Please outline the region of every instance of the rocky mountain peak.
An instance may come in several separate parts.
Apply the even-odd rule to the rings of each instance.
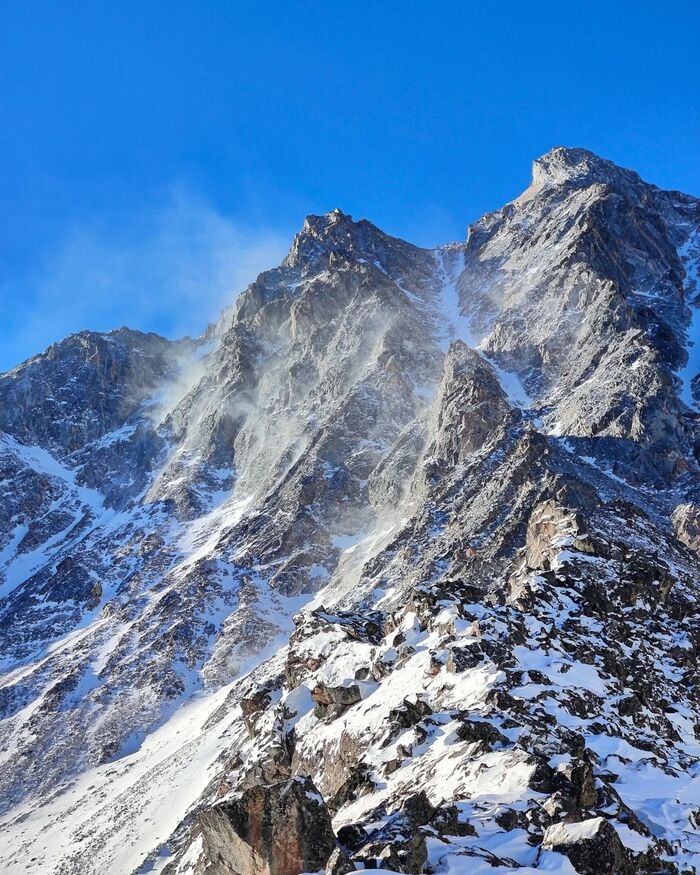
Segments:
[[[621,185],[626,186],[642,184],[641,177],[634,171],[622,168],[610,161],[602,158],[585,149],[557,146],[533,162],[531,188],[538,191],[550,187],[584,187],[597,184]]]
[[[296,235],[284,263],[291,267],[305,266],[310,263],[317,264],[319,259],[333,251],[339,251],[349,255],[357,248],[357,240],[361,232],[360,223],[355,222],[351,217],[337,208],[323,215],[309,215],[305,218],[302,228]],[[381,233],[367,222],[377,233]]]
[[[355,220],[337,208],[327,214],[307,216],[300,232],[296,235],[290,251],[283,264],[300,270],[304,273],[325,269],[333,259],[353,263],[368,264],[390,273],[398,267],[398,260],[414,260],[426,251],[386,234],[366,219]]]

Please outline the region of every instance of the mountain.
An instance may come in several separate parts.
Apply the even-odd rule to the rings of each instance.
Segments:
[[[532,184],[519,198],[469,227],[466,241],[427,251],[340,212],[308,217],[281,265],[261,274],[200,338],[174,341],[124,328],[105,334],[82,331],[0,376],[0,657],[0,864],[6,873],[291,874],[323,868],[336,875],[362,867],[405,872],[691,872],[700,869],[700,706],[697,661],[700,638],[700,199],[662,190],[586,150],[557,147],[534,163]]]

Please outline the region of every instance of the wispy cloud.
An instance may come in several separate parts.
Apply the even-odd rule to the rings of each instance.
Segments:
[[[6,288],[3,293],[15,324],[0,361],[0,369],[6,368],[68,334],[83,329],[107,330],[125,324],[135,328],[157,331],[170,336],[199,333],[262,271],[279,263],[290,243],[289,235],[272,228],[243,224],[225,216],[199,195],[184,187],[175,187],[160,205],[141,210],[137,215],[113,216],[74,226],[19,288]]]

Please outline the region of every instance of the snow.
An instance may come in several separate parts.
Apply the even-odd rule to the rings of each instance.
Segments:
[[[356,587],[365,563],[370,556],[376,555],[391,539],[405,519],[391,514],[387,516],[379,516],[368,530],[349,535],[332,535],[332,544],[343,550],[334,574],[325,588],[319,591],[309,604],[309,610],[330,606],[341,601]]]
[[[97,491],[77,486],[75,480],[75,472],[65,466],[57,460],[45,449],[35,446],[26,446],[2,431],[0,435],[0,441],[29,467],[48,476],[61,480],[66,484],[78,490],[85,503],[94,503],[97,508],[101,507],[103,503],[103,497]]]
[[[342,550],[349,550],[353,548],[361,541],[362,536],[360,533],[344,535],[331,535],[331,541],[334,546]]]
[[[532,406],[533,400],[526,391],[518,375],[514,372],[506,370],[483,350],[489,336],[478,337],[474,335],[469,318],[462,313],[459,301],[458,282],[462,265],[460,258],[448,249],[436,249],[435,257],[442,283],[438,303],[438,310],[443,326],[441,337],[442,350],[446,351],[453,340],[460,340],[479,353],[495,372],[506,395],[514,406],[524,408]],[[448,263],[451,255],[452,264]]]
[[[198,861],[200,856],[204,850],[204,844],[202,835],[198,835],[189,847],[186,852],[180,860],[178,864],[177,872],[187,872],[190,867],[194,867]]]
[[[609,694],[608,684],[600,675],[596,668],[592,665],[568,659],[561,655],[548,654],[541,650],[532,650],[522,645],[518,645],[513,648],[514,655],[523,669],[536,669],[542,672],[551,683],[561,688],[578,688],[586,690],[599,696],[605,696]]]
[[[202,792],[213,775],[212,768],[228,742],[226,728],[233,729],[237,714],[232,710],[219,732],[204,732],[204,724],[222,704],[233,684],[212,694],[198,697],[177,711],[169,721],[146,738],[137,753],[84,772],[60,795],[44,806],[24,803],[0,818],[4,841],[0,854],[0,864],[5,875],[33,872],[60,873],[75,865],[83,852],[88,854],[94,871],[131,871],[139,867],[151,850],[165,842],[186,812],[191,800]],[[84,825],[89,822],[91,827],[86,832]]]
[[[624,846],[636,853],[645,853],[649,848],[651,843],[650,839],[633,830],[625,824],[617,823],[613,824]]]
[[[94,445],[97,448],[106,448],[112,446],[117,443],[123,442],[129,440],[133,435],[137,428],[137,424],[125,424],[119,428],[102,436]]]
[[[223,534],[237,524],[253,504],[255,496],[251,495],[240,498],[234,495],[210,512],[196,519],[182,530],[178,540],[178,546],[184,557],[179,566],[181,570],[190,566],[209,555],[215,549]]]
[[[0,851],[0,868],[4,875],[36,874],[51,875],[71,871],[131,872],[141,867],[154,848],[162,847],[197,798],[220,769],[219,757],[230,747],[233,740],[245,732],[238,707],[222,708],[229,694],[237,684],[259,665],[277,653],[289,633],[289,629],[243,665],[237,679],[213,692],[202,691],[178,708],[168,720],[143,739],[138,748],[117,760],[83,772],[61,794],[51,797],[44,805],[27,801],[0,817],[0,829],[4,838]],[[153,863],[139,871],[158,872],[168,861],[167,849]],[[292,598],[285,614],[290,617],[308,597]],[[305,700],[305,693],[299,690],[293,700],[298,707]]]
[[[446,352],[451,342],[458,339],[470,346],[475,345],[468,321],[461,311],[459,300],[458,280],[460,275],[462,264],[459,255],[439,248],[435,254],[439,275],[442,282],[439,293],[438,308],[443,323],[441,335],[441,348]],[[450,256],[452,264],[447,263]]]
[[[623,686],[595,657],[595,639],[604,623],[581,614],[580,593],[565,585],[549,586],[551,601],[521,613],[522,644],[515,646],[499,604],[455,605],[442,598],[428,620],[397,603],[400,586],[387,555],[401,568],[408,509],[336,517],[322,532],[342,554],[334,572],[335,553],[310,565],[307,578],[324,591],[287,598],[268,584],[286,555],[267,562],[264,539],[244,542],[234,529],[260,509],[264,491],[254,482],[265,466],[260,463],[251,475],[250,492],[210,488],[210,510],[194,521],[169,521],[164,531],[169,551],[158,574],[132,591],[154,615],[161,599],[179,594],[170,579],[188,583],[193,564],[208,560],[202,577],[222,584],[223,596],[192,610],[210,650],[187,665],[174,664],[188,691],[159,714],[155,729],[135,728],[113,761],[85,770],[43,804],[28,800],[0,818],[2,872],[50,873],[92,871],[159,871],[173,855],[167,839],[213,778],[220,779],[231,751],[263,756],[271,734],[247,737],[233,694],[238,678],[213,691],[200,689],[221,648],[228,677],[260,670],[250,683],[274,683],[273,707],[261,714],[260,723],[276,731],[295,729],[295,751],[304,763],[318,762],[317,779],[339,753],[362,757],[377,782],[376,791],[341,807],[335,826],[379,817],[375,809],[385,803],[390,814],[405,795],[423,787],[434,804],[455,799],[461,815],[476,825],[478,835],[428,840],[430,871],[439,874],[575,872],[568,859],[548,849],[540,852],[524,829],[500,829],[495,816],[509,806],[523,812],[543,797],[530,788],[533,765],[526,753],[528,725],[505,721],[493,691],[503,683],[524,715],[539,712],[584,735],[586,745],[599,757],[600,771],[619,775],[614,786],[654,835],[685,844],[688,864],[700,860],[700,840],[688,817],[700,804],[700,769],[693,711],[671,697],[675,711],[666,712],[681,738],[651,751],[633,746],[637,731],[632,720],[613,714]],[[12,522],[0,560],[13,563],[4,589],[8,592],[56,554],[56,547],[80,522],[112,532],[122,523],[137,528],[143,522],[105,509],[101,494],[78,486],[75,473],[43,450],[2,437],[3,447],[59,485],[75,516],[69,526],[31,554],[15,556],[28,527]],[[146,612],[124,622],[99,615],[99,609],[86,615],[77,627],[47,644],[34,662],[16,667],[2,679],[10,687],[45,669],[51,657],[80,653],[76,687],[62,699],[67,706],[97,690],[111,658],[123,651],[134,624],[152,620]],[[493,361],[494,336],[474,337],[471,321],[460,310],[458,284],[464,250],[457,246],[436,251],[441,287],[432,298],[398,286],[420,311],[435,317],[442,352],[457,338],[468,344],[493,369],[513,405],[533,405],[518,376]],[[499,640],[507,642],[522,672],[537,669],[546,681],[510,688],[514,678],[485,656],[475,668],[453,673],[446,669],[448,649]],[[316,667],[294,691],[281,684],[294,612],[321,606],[319,631],[294,643],[294,656]],[[358,685],[362,699],[329,723],[317,717],[311,692],[319,681],[332,686]],[[379,607],[394,613],[390,633],[372,644],[351,636],[342,608],[366,611]],[[606,574],[605,559],[577,554],[570,536],[553,538],[552,572],[575,559],[583,570]],[[660,675],[680,684],[683,672],[669,654],[678,646],[692,651],[691,637],[670,632],[653,666]],[[390,711],[421,700],[432,710],[421,726],[389,733]],[[459,737],[465,715],[477,723],[488,721],[511,742],[495,741],[491,749]],[[552,834],[574,842],[591,837],[604,821],[599,816],[580,824],[560,824]],[[700,316],[696,307],[688,334],[693,352],[683,387],[700,365]],[[649,847],[650,840],[611,819],[624,845],[637,853]],[[450,517],[437,504],[427,550],[444,548],[437,539],[448,529]],[[251,624],[259,652],[238,651],[236,620]],[[697,265],[692,260],[697,236],[680,251],[688,269],[688,301],[697,281]],[[416,579],[416,590],[450,572],[444,551],[429,572]],[[136,426],[124,426],[105,435],[94,446],[109,447],[130,439]],[[284,475],[303,452],[300,435],[289,432],[285,448],[294,450]],[[594,705],[595,719],[570,706],[569,691]],[[202,841],[193,843],[181,863],[182,872],[196,865]],[[421,374],[414,391],[427,401],[436,393]],[[563,630],[591,644],[593,650],[569,648]],[[371,436],[357,442],[360,451],[389,448]],[[196,376],[196,368],[170,389],[176,398]],[[205,473],[222,487],[232,471],[210,469]],[[322,462],[322,477],[332,480],[340,467]],[[6,765],[15,754],[13,736],[1,755]],[[19,714],[26,723],[39,705],[37,699]],[[549,759],[555,768],[571,761],[568,752]],[[195,468],[202,460],[193,452],[181,465]],[[212,353],[212,344],[195,352],[194,362]],[[640,601],[619,613],[640,611],[647,609]],[[118,689],[119,702],[133,694],[132,688]],[[298,421],[308,423],[314,415],[303,409]],[[591,734],[595,723],[612,734]],[[428,538],[406,547],[422,550]],[[300,549],[318,546],[309,539]]]
[[[326,580],[330,578],[330,574],[328,570],[325,566],[314,563],[309,570],[309,578],[312,580]]]
[[[234,708],[217,714],[235,682],[211,692],[198,692],[170,714],[148,734],[140,730],[127,737],[118,759],[83,772],[44,804],[30,800],[8,811],[0,820],[4,841],[0,853],[0,870],[4,873],[56,873],[66,871],[132,871],[143,865],[145,857],[164,843],[219,768],[215,763],[241,729],[240,713]],[[75,507],[75,518],[68,528],[44,543],[41,548],[12,561],[3,589],[6,594],[51,558],[52,547],[88,514],[90,518],[88,531],[108,533],[127,523],[133,527],[142,511],[118,513],[104,506],[102,494],[76,484],[75,473],[42,448],[25,446],[3,434],[0,445],[28,466],[58,482],[62,489],[61,506]],[[38,674],[60,654],[78,652],[88,640],[94,649],[79,678],[77,687],[65,697],[64,706],[87,696],[102,683],[99,676],[129,630],[129,624],[115,624],[100,614],[98,610],[87,612],[76,627],[42,648],[42,657],[5,673],[2,685],[10,688]],[[210,555],[222,533],[246,512],[252,499],[231,500],[195,522],[170,525],[176,550],[172,571],[177,575],[199,558]],[[257,609],[267,623],[277,623],[281,634],[241,661],[239,676],[253,670],[262,660],[274,657],[294,627],[291,618],[309,599],[308,595],[287,598],[269,589],[266,580],[259,588]],[[210,607],[208,618],[217,630],[232,608],[219,600]],[[17,526],[2,555],[11,561],[26,528]],[[182,665],[188,691],[203,685],[197,671]],[[42,701],[40,696],[16,717],[26,722]],[[166,863],[169,853],[166,848],[147,871],[156,871]],[[14,741],[5,745],[2,761],[13,755]],[[102,604],[112,596],[111,588],[104,582]],[[317,566],[313,574],[323,577],[323,566]],[[209,726],[216,713],[221,725]],[[158,600],[167,594],[168,587],[157,594]]]
[[[494,370],[505,393],[514,406],[522,408],[528,408],[532,406],[533,400],[526,391],[519,377],[515,372],[507,371],[496,363],[493,358],[485,356],[488,362]]]
[[[92,518],[91,526],[95,529],[98,519],[100,524],[116,520],[120,515],[104,506],[104,497],[96,490],[77,485],[75,472],[58,461],[47,451],[37,446],[25,446],[9,435],[0,432],[0,446],[13,454],[27,467],[60,483],[64,494],[55,505],[65,509],[71,508],[74,516],[68,526],[43,542],[39,548],[16,556],[16,549],[27,530],[24,526],[16,527],[10,542],[0,554],[0,561],[7,563],[3,581],[0,585],[0,597],[8,595],[50,559],[53,547],[64,540],[77,525],[88,515]]]
[[[545,852],[540,856],[536,867],[528,865],[500,866],[496,864],[495,859],[502,859],[498,854],[501,849],[497,843],[489,843],[488,846],[484,845],[482,853],[478,853],[480,849],[472,850],[466,855],[452,854],[445,858],[444,865],[438,871],[447,875],[499,875],[499,873],[517,873],[517,875],[538,875],[542,872],[558,873],[558,875],[577,875],[576,871],[566,857],[553,852]],[[518,855],[519,859],[526,855],[527,843],[523,837],[517,850],[523,852]],[[531,848],[529,856],[534,863],[536,857],[535,850]],[[492,845],[497,848],[494,852]]]
[[[694,300],[700,292],[700,232],[693,231],[683,246],[679,248],[678,253],[686,269],[685,292],[686,301],[691,311],[691,319],[687,329],[686,343],[688,350],[688,362],[678,373],[682,383],[681,398],[689,406],[697,409],[698,405],[693,399],[691,383],[693,378],[700,373],[700,302]]]
[[[345,683],[372,660],[373,645],[345,637],[340,625],[319,632],[303,641],[303,650],[296,644],[295,657],[303,659],[308,651],[322,662],[302,691],[296,690],[282,700],[286,708],[293,713],[299,756],[324,757],[324,751],[336,751],[346,737],[357,738],[363,749],[363,761],[381,773],[383,764],[397,757],[398,744],[411,744],[413,730],[399,732],[387,745],[383,742],[390,710],[403,707],[405,701],[416,701],[416,690],[434,708],[429,722],[431,737],[414,748],[412,757],[380,783],[375,792],[346,805],[336,819],[336,828],[364,817],[377,805],[423,786],[436,803],[446,798],[470,798],[482,805],[513,803],[526,793],[533,766],[522,753],[504,749],[478,753],[471,742],[460,740],[456,732],[459,725],[450,715],[450,709],[466,710],[476,715],[487,712],[488,693],[505,677],[492,662],[487,661],[472,669],[457,673],[447,672],[444,668],[435,676],[428,674],[431,656],[440,641],[440,633],[423,630],[415,614],[408,611],[398,629],[414,652],[379,683],[350,681],[361,686],[362,699],[345,714],[328,724],[316,718],[308,688],[320,681],[334,685]],[[376,658],[397,656],[395,648],[383,644]],[[525,842],[522,849],[534,863],[534,849]],[[464,757],[470,749],[477,755]]]
[[[577,823],[558,823],[548,828],[546,834],[545,839],[549,845],[567,845],[594,838],[604,821],[603,817],[596,817]]]

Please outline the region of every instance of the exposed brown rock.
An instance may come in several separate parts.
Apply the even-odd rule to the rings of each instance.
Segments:
[[[335,839],[328,810],[311,780],[307,778],[295,778],[281,784],[254,787],[229,800],[222,801],[198,814],[193,830],[191,845],[199,854],[194,870],[199,875],[299,875],[303,872],[313,872],[324,868],[335,848]]]
[[[361,695],[358,685],[354,683],[341,686],[333,687],[320,683],[312,691],[311,695],[316,704],[315,711],[318,716],[324,719],[333,719],[339,716],[350,707],[361,700]]]

